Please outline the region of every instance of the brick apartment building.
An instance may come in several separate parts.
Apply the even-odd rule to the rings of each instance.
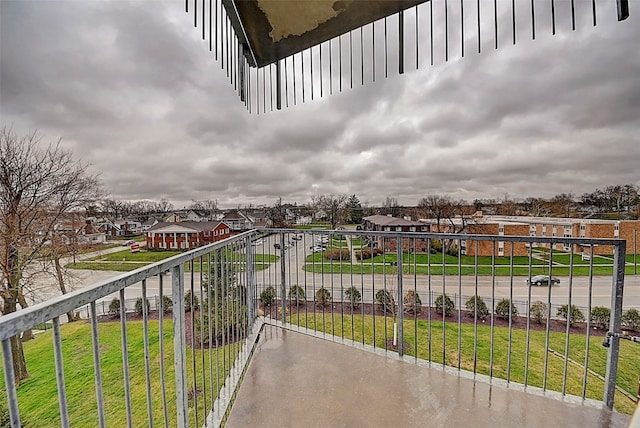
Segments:
[[[147,248],[151,250],[176,249],[192,249],[225,239],[231,236],[231,231],[229,226],[223,222],[197,222],[183,221],[181,222],[160,222],[148,229],[146,233],[146,240]]]
[[[468,221],[465,232],[469,234],[479,234],[513,236],[562,237],[585,238],[608,238],[623,239],[627,241],[627,254],[640,254],[640,220],[611,220],[516,216],[485,216],[477,215]],[[498,241],[497,245],[487,241],[461,241],[460,246],[463,254],[485,256],[507,256],[511,254],[511,243]],[[513,255],[518,256],[527,256],[529,252],[529,243],[513,243]],[[609,255],[613,253],[613,248],[609,246],[594,246],[593,253],[597,255]],[[576,245],[573,250],[575,254],[590,254],[591,250],[588,246]],[[554,250],[565,251],[571,251],[570,245],[560,243],[554,245]],[[433,220],[422,220],[431,223],[431,231],[435,232]],[[535,244],[539,247],[548,248],[550,244]],[[445,225],[440,232],[447,232]]]

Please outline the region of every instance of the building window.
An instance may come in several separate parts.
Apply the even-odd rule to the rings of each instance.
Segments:
[[[499,247],[498,250],[498,256],[504,256],[504,247]]]
[[[618,238],[619,236],[619,224],[615,224],[614,227],[614,238]]]
[[[173,241],[171,243],[171,248],[174,249],[176,248],[176,243],[177,242]]]
[[[427,226],[421,226],[421,231],[427,231]]]
[[[390,231],[390,226],[389,228],[388,226],[383,229],[386,231]]]
[[[415,232],[416,231],[416,227],[415,226],[412,226],[411,228],[410,226],[410,230],[411,232]]]

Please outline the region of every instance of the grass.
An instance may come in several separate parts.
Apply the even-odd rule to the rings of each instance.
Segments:
[[[470,256],[462,256],[458,257],[449,255],[422,253],[414,254],[402,253],[403,270],[404,274],[433,275],[472,275],[489,276],[494,274],[498,276],[509,276],[513,268],[513,276],[530,276],[529,265],[531,261],[531,275],[548,274],[548,261],[543,260],[547,254],[537,250],[538,257],[542,257],[542,260],[534,257],[530,260],[528,256],[498,257],[481,256],[477,258]],[[397,253],[389,253],[376,256],[371,259],[350,261],[332,261],[323,259],[322,253],[315,253],[307,256],[304,271],[319,273],[336,273],[371,274],[396,273],[398,258]],[[568,276],[570,272],[570,254],[557,253],[553,258],[554,263],[552,267],[553,275]],[[607,257],[599,257],[594,257],[593,270],[593,275],[613,275],[613,262]],[[582,261],[580,256],[574,254],[573,276],[588,276],[590,271],[589,261]],[[626,274],[632,275],[637,273],[637,267],[628,264],[625,269]]]
[[[448,365],[470,371],[492,376],[518,383],[525,384],[526,333],[525,329],[512,329],[511,350],[509,354],[509,329],[505,327],[494,327],[492,344],[490,326],[480,325],[476,337],[473,324],[462,324],[459,335],[457,321],[447,322],[443,331],[442,321],[415,320],[411,319],[404,322],[404,340],[408,345],[405,354],[440,364],[444,362]],[[374,324],[373,317],[358,315],[341,317],[337,314],[326,313],[310,315],[292,315],[291,322],[295,324],[384,349],[386,340],[392,338],[393,320],[389,317],[376,316]],[[637,379],[640,372],[640,355],[637,344],[621,340],[617,385],[634,396],[637,386]],[[545,356],[545,331],[531,331],[527,374],[527,385],[543,388]],[[605,375],[607,351],[602,345],[601,337],[592,337],[589,343],[589,368],[600,375]],[[547,370],[547,390],[563,391],[564,359],[549,354]],[[569,363],[567,370],[566,393],[582,397],[583,368]],[[570,359],[583,365],[585,359],[586,335],[571,334],[568,353]],[[586,397],[602,401],[604,382],[595,376],[588,374],[587,379]],[[636,404],[620,393],[615,394],[615,406],[618,411],[629,414],[634,412]],[[562,355],[566,354],[564,333],[551,332],[549,347]],[[477,343],[474,356],[474,338]],[[493,369],[490,363],[493,358]]]
[[[91,326],[83,321],[64,325],[61,330],[70,426],[89,427],[98,425],[95,387],[94,383]],[[39,334],[35,339],[24,344],[25,356],[30,377],[18,387],[18,401],[24,427],[45,427],[60,426],[52,340],[52,331]],[[121,349],[120,324],[110,322],[99,324],[102,380],[107,426],[127,426],[124,394],[123,367]],[[161,387],[160,360],[164,358],[169,426],[176,426],[175,380],[173,360],[173,331],[171,322],[164,321],[165,356],[159,353],[159,321],[149,321],[149,331],[153,420],[155,426],[164,426]],[[143,326],[141,321],[129,321],[127,325],[131,395],[132,399],[132,426],[148,426],[143,340]],[[198,386],[202,388],[202,374],[206,376],[207,401],[211,401],[209,354],[213,361],[213,377],[221,384],[228,373],[229,361],[235,358],[240,346],[236,344],[211,351],[202,351],[187,349],[187,361],[191,362],[195,355]],[[203,404],[204,390],[198,397],[198,409],[199,425],[203,425],[204,408]],[[193,389],[194,366],[190,362],[187,366],[188,388]],[[195,426],[195,402],[190,398],[189,403],[190,426]],[[4,389],[4,378],[2,374],[0,385]],[[221,363],[225,357],[227,361],[224,368]],[[216,357],[220,362],[216,367]],[[204,356],[204,368],[201,363]]]
[[[180,251],[141,251],[136,253],[132,253],[128,250],[124,250],[119,252],[94,257],[85,261],[75,263],[71,263],[65,266],[72,269],[79,269],[126,272],[134,270],[138,268],[184,253]],[[255,254],[254,258],[257,271],[269,268],[269,265],[279,260],[279,256],[268,254]],[[246,254],[239,252],[228,252],[226,256],[228,260],[232,260],[235,263],[243,264],[246,260]],[[203,258],[202,263],[198,260],[194,261],[194,272],[206,271],[208,266],[208,258]],[[190,264],[185,262],[185,271],[190,271]]]

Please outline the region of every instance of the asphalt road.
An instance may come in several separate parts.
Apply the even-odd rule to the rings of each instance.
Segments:
[[[570,284],[568,277],[560,277],[560,285],[550,287],[544,286],[526,286],[526,277],[494,277],[480,276],[476,285],[475,276],[448,276],[404,275],[403,280],[403,290],[416,289],[425,305],[428,301],[428,293],[430,289],[434,298],[443,292],[452,297],[460,295],[467,297],[477,294],[488,302],[493,297],[497,300],[508,297],[523,307],[527,301],[548,301],[551,292],[550,301],[555,305],[568,304],[571,291],[571,303],[581,307],[587,307],[589,303],[589,292],[591,288],[591,306],[611,306],[612,277],[593,277],[591,285],[588,277],[578,276],[573,278]],[[307,289],[307,298],[311,298],[314,291],[323,286],[331,291],[334,300],[341,300],[343,290],[354,284],[358,289],[364,290],[363,301],[373,301],[373,291],[385,287],[394,291],[397,287],[397,275],[384,275],[338,274],[316,274],[305,272],[302,268],[311,243],[307,240],[285,250],[287,291],[291,284],[297,284]],[[121,272],[105,271],[75,270],[72,288],[77,289],[100,281],[118,276]],[[640,276],[626,275],[625,282],[623,305],[625,309],[633,307],[640,308]],[[29,296],[32,303],[44,301],[60,294],[56,286],[53,278],[41,278]],[[259,288],[269,285],[279,286],[281,282],[281,263],[274,263],[267,269],[257,272],[256,277]],[[273,249],[273,243],[279,241],[279,237],[272,236],[265,239],[265,246],[255,249],[259,253],[266,251],[280,255],[280,250]],[[125,299],[134,299],[142,295],[142,284],[137,284],[126,288]],[[152,277],[147,280],[147,296],[158,296],[158,277]],[[168,275],[165,284],[165,294],[170,293],[170,283]],[[185,273],[185,284],[189,284],[190,274]],[[118,295],[111,295],[102,300],[109,301]],[[199,276],[196,274],[196,287],[199,287]]]

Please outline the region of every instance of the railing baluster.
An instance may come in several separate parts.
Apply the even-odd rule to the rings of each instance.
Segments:
[[[99,426],[102,428],[106,427],[104,408],[103,389],[102,382],[99,345],[98,327],[98,323],[96,307],[96,302],[94,301],[90,303],[91,316],[90,314],[92,333],[92,345],[94,369],[94,374],[98,415]]]
[[[162,272],[158,274],[159,284],[159,294],[160,308],[158,316],[159,318],[159,350],[160,354],[159,356],[160,378],[162,398],[164,424],[165,428],[168,428],[169,424],[168,405],[165,378],[165,370],[164,331],[164,316],[165,310],[164,304],[163,283],[164,273]]]
[[[172,268],[172,288],[173,310],[174,336],[174,366],[176,381],[176,409],[177,419],[176,423],[178,427],[183,428],[189,426],[188,415],[187,378],[186,367],[187,369],[186,354],[187,345],[186,341],[184,289],[184,265],[181,264]]]
[[[66,396],[66,391],[62,350],[62,341],[60,331],[60,321],[58,316],[53,319],[53,334],[54,356],[56,371],[56,377],[58,393],[58,399],[60,412],[61,426],[64,427],[69,427],[68,410]]]
[[[151,387],[150,362],[149,339],[148,317],[147,292],[146,279],[142,281],[142,303],[143,325],[143,344],[144,348],[145,370],[146,395],[147,397],[147,410],[149,427],[153,427],[153,417],[152,400]]]
[[[133,424],[132,417],[131,395],[130,388],[129,366],[128,355],[127,325],[126,318],[126,305],[124,289],[121,289],[119,293],[120,303],[120,313],[121,333],[122,353],[125,399],[126,410],[127,414],[127,426],[131,428]]]
[[[621,333],[621,323],[625,269],[626,257],[626,241],[620,240],[618,245],[614,247],[614,265],[611,306],[611,315],[609,328],[613,333]],[[620,338],[615,336],[611,338],[607,359],[605,381],[604,404],[609,409],[613,409],[615,389],[616,387],[617,371],[619,356],[619,348]]]

